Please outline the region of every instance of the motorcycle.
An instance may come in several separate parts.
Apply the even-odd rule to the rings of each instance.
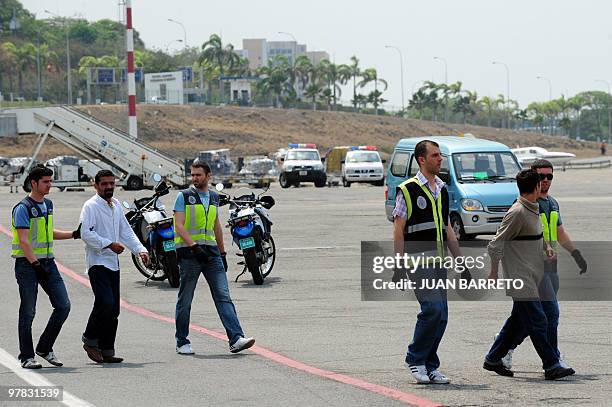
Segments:
[[[262,193],[257,196],[253,193],[243,195],[233,198],[226,194],[220,194],[220,206],[230,205],[228,223],[231,233],[233,242],[242,252],[237,254],[245,259],[237,264],[245,266],[243,270],[236,278],[235,282],[249,270],[255,285],[262,285],[265,279],[271,272],[275,262],[276,252],[274,240],[271,234],[271,228],[273,224],[268,211],[274,206],[275,202],[272,196],[261,196],[268,191],[267,187]],[[224,188],[223,184],[216,184],[216,190],[221,193]]]
[[[154,196],[136,199],[133,206],[124,201],[123,206],[128,210],[126,217],[130,225],[141,242],[147,249],[150,259],[149,264],[145,264],[139,256],[132,255],[133,262],[140,273],[147,277],[146,285],[149,280],[162,281],[167,278],[171,287],[179,287],[179,271],[177,255],[174,240],[173,218],[166,215],[164,205],[158,201],[159,197],[169,194],[170,187],[164,182],[159,174],[153,174],[153,180],[158,183],[154,188]]]

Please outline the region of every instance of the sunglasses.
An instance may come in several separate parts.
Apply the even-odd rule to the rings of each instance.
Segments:
[[[554,180],[553,179],[553,174],[539,174],[539,177],[541,181],[545,180],[546,179],[550,181]]]

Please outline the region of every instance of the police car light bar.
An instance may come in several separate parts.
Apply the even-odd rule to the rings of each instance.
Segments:
[[[377,151],[377,147],[375,146],[351,146],[350,149],[352,151],[358,150],[373,151]]]
[[[290,143],[289,142],[288,147],[292,149],[295,148],[310,148],[317,149],[316,144],[310,143],[305,143],[307,144],[301,143]]]

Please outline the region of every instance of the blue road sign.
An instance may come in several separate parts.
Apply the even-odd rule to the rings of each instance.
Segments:
[[[110,84],[114,83],[114,68],[98,68],[97,71],[97,82],[100,83]]]

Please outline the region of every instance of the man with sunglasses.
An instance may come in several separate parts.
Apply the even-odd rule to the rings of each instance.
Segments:
[[[587,272],[587,264],[579,250],[575,247],[563,225],[558,201],[548,194],[553,178],[553,164],[543,159],[537,159],[530,167],[538,172],[541,186],[540,196],[538,200],[540,217],[544,236],[544,240],[548,241],[555,252],[555,256],[545,262],[544,280],[540,289],[542,298],[542,305],[548,321],[548,335],[550,343],[557,350],[561,367],[568,367],[558,349],[557,331],[559,320],[559,306],[556,296],[559,289],[559,279],[557,267],[557,254],[559,245],[569,252],[574,259],[580,270],[580,275]],[[517,336],[513,346],[502,360],[504,367],[511,370],[513,351],[527,336],[526,330],[523,335]]]

